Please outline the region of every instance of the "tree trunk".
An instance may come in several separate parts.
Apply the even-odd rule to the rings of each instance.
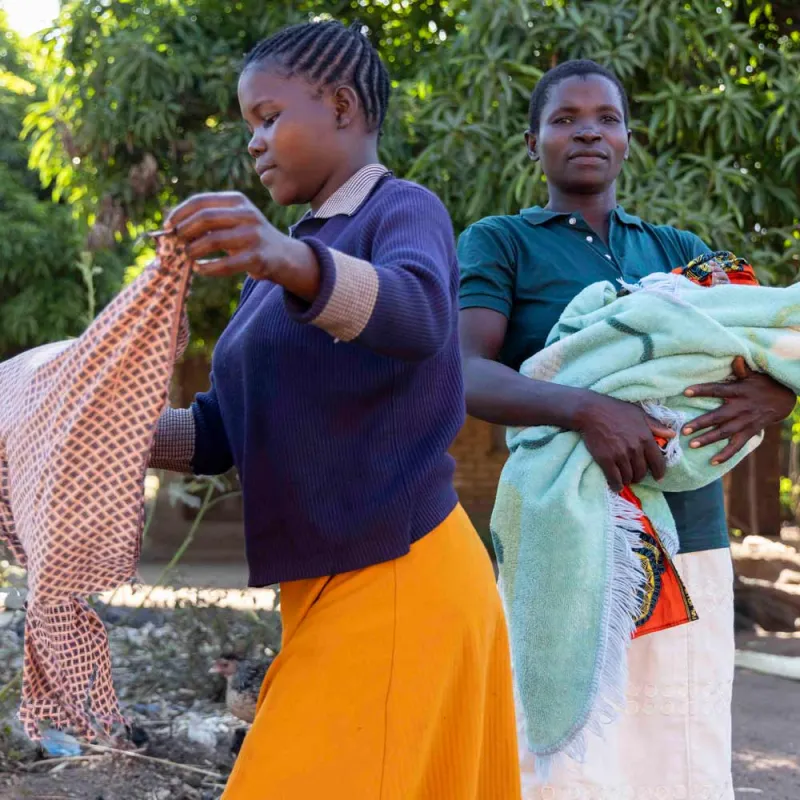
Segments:
[[[781,426],[774,426],[766,430],[765,438],[761,446],[732,471],[728,484],[727,495],[728,520],[731,527],[739,529],[745,534],[755,534],[770,537],[779,537],[781,528],[780,482],[781,472],[780,455],[781,451],[782,431]]]

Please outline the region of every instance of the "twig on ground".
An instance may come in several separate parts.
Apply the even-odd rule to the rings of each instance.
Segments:
[[[85,748],[98,753],[114,754],[147,761],[151,763],[157,763],[167,767],[183,770],[206,776],[215,780],[224,781],[224,776],[192,765],[187,765],[165,759],[148,756],[132,751],[128,751],[100,745],[87,744]]]
[[[70,756],[54,758],[48,758],[25,765],[25,769],[31,771],[41,767],[51,768],[61,764],[76,763],[99,759],[99,754],[94,755],[76,756]]]

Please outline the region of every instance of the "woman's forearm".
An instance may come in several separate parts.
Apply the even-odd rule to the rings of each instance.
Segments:
[[[494,424],[512,426],[550,425],[576,431],[581,425],[580,419],[590,391],[527,378],[503,364],[482,357],[472,356],[464,358],[463,363],[467,408],[470,415]]]

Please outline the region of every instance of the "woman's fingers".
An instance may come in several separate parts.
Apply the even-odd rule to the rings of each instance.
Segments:
[[[246,207],[237,206],[232,208],[209,208],[196,212],[174,227],[174,232],[183,242],[190,243],[212,232],[220,230],[227,230],[243,226],[253,225],[256,220],[253,210]]]
[[[736,425],[731,422],[728,422],[712,429],[691,440],[690,447],[694,449],[700,448],[720,441],[729,439],[741,430],[740,426]]]
[[[620,477],[621,485],[619,491],[621,491],[624,487],[629,486],[634,482],[634,469],[633,464],[630,458],[623,456],[616,461]]]
[[[651,417],[647,416],[646,420],[650,430],[654,437],[663,438],[669,440],[675,437],[675,431],[671,428]]]
[[[194,260],[203,258],[213,253],[221,251],[229,252],[243,250],[254,246],[258,240],[258,231],[253,227],[241,225],[234,228],[212,231],[196,239],[186,246],[186,251],[188,256]]]
[[[632,477],[629,484],[638,484],[647,476],[649,469],[645,448],[635,452],[632,456],[630,460],[632,471]]]
[[[226,277],[245,272],[248,272],[260,264],[252,251],[243,251],[236,254],[197,263],[196,268],[199,274],[215,277]],[[253,277],[259,277],[254,274]]]
[[[643,453],[647,464],[648,470],[657,481],[660,481],[664,476],[666,472],[666,459],[661,449],[656,442],[653,440],[646,442]]]
[[[736,410],[727,404],[700,416],[691,421],[683,428],[682,433],[688,436],[699,431],[714,428],[732,421],[737,417]]]
[[[599,466],[600,466],[612,491],[617,492],[621,492],[625,485],[622,479],[617,463],[609,457],[596,460]]]
[[[737,356],[732,363],[732,373],[736,380],[695,385],[688,387],[683,394],[689,397],[708,397],[725,399],[740,395],[740,387],[738,382],[750,377],[753,373],[749,368],[743,356]]]
[[[196,213],[208,209],[218,209],[233,208],[237,206],[244,206],[248,204],[247,198],[239,192],[213,192],[194,195],[181,203],[169,215],[166,225],[169,230],[173,230],[177,226]]]
[[[740,433],[733,436],[730,440],[729,444],[716,456],[711,461],[711,465],[716,466],[725,463],[740,451],[747,443],[751,437],[743,433]]]
[[[719,382],[713,383],[695,385],[687,388],[684,393],[686,397],[706,397],[723,399],[737,396],[739,390],[736,382]]]
[[[732,366],[733,373],[737,379],[744,380],[753,374],[747,365],[745,358],[742,356],[737,356],[734,360]]]

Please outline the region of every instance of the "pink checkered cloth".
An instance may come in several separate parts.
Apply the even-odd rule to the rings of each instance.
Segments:
[[[79,339],[39,347],[0,365],[0,538],[29,573],[25,639],[21,719],[29,736],[40,739],[39,722],[44,720],[90,739],[109,733],[122,719],[112,682],[109,648],[104,626],[85,598],[95,593],[112,589],[134,578],[140,553],[144,500],[143,486],[148,457],[159,417],[165,406],[174,363],[189,338],[183,311],[193,267],[173,237],[160,236],[157,259],[127,288],[116,297]]]

